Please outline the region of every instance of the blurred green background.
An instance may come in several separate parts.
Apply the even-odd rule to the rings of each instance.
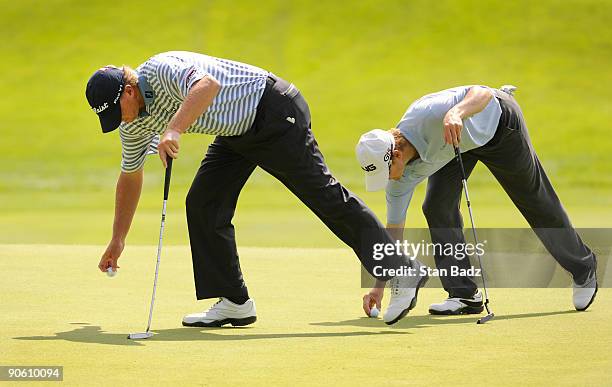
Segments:
[[[612,2],[595,0],[525,1],[294,1],[278,0],[242,1],[157,1],[137,2],[0,0],[0,51],[3,55],[0,64],[0,121],[2,137],[0,243],[56,243],[105,244],[110,236],[114,203],[114,187],[119,170],[120,146],[117,133],[103,135],[84,97],[85,84],[93,71],[106,64],[137,66],[153,54],[169,50],[191,50],[257,65],[297,84],[310,104],[315,135],[335,176],[367,202],[384,221],[384,194],[364,192],[361,172],[354,158],[354,145],[362,132],[375,127],[392,128],[412,101],[424,94],[457,85],[477,83],[496,87],[508,83],[518,85],[517,99],[523,107],[536,149],[576,227],[612,227],[611,63],[612,55]],[[337,246],[341,245],[303,205],[275,180],[257,170],[243,192],[235,221],[240,246]],[[166,239],[171,245],[188,243],[184,211],[184,195],[212,136],[188,135],[183,137],[180,157],[173,171]],[[470,181],[477,226],[512,227],[526,224],[485,168],[479,166]],[[145,166],[145,188],[128,243],[156,244],[162,189],[162,167],[154,155]],[[408,226],[425,225],[420,209],[425,184],[419,188],[409,210]]]

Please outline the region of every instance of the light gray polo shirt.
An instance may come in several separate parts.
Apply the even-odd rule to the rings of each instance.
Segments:
[[[393,224],[399,224],[405,221],[406,213],[416,185],[440,169],[455,157],[453,146],[445,143],[443,135],[443,118],[452,107],[462,101],[471,87],[483,87],[492,90],[485,86],[462,86],[445,90],[424,96],[413,103],[408,109],[397,126],[402,134],[416,149],[420,158],[408,163],[400,180],[389,180],[386,190],[387,210],[387,222]],[[460,149],[462,153],[486,144],[494,136],[501,114],[501,108],[497,99],[493,96],[484,110],[464,120],[461,135]]]

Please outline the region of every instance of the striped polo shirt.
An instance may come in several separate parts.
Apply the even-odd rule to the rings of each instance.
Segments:
[[[220,90],[209,107],[185,132],[190,133],[197,133],[226,136],[236,136],[244,134],[251,126],[255,118],[257,106],[264,90],[269,72],[251,65],[191,52],[174,51],[157,54],[135,69],[139,77],[138,85],[145,102],[145,108],[137,119],[129,123],[122,122],[119,131],[122,148],[122,159],[121,168],[122,172],[133,172],[143,167],[146,155],[156,153],[161,134],[167,129],[168,123],[180,106],[194,83],[209,74],[219,82]]]

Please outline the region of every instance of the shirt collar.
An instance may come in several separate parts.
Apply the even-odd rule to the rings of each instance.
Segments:
[[[155,98],[155,92],[148,82],[144,75],[138,75],[138,84],[140,92],[144,100],[145,106],[139,113],[139,117],[145,117],[150,115],[150,105],[154,102]]]

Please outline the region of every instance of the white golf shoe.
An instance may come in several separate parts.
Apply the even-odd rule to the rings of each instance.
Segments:
[[[383,317],[384,322],[388,325],[394,324],[401,319],[412,309],[416,306],[419,289],[424,286],[428,279],[428,275],[420,275],[420,267],[424,265],[417,260],[413,260],[413,265],[416,269],[416,276],[396,276],[390,280],[391,294],[390,300]]]
[[[577,311],[585,311],[591,304],[594,300],[598,289],[598,285],[596,275],[596,270],[593,270],[588,278],[583,285],[579,285],[573,282],[573,303]]]
[[[429,313],[435,315],[450,315],[473,314],[479,314],[484,310],[482,294],[479,290],[475,295],[470,298],[449,297],[444,302],[431,304],[429,308]]]
[[[250,299],[241,305],[232,302],[225,298],[221,297],[214,305],[204,312],[191,314],[184,316],[182,322],[182,326],[203,327],[220,327],[227,324],[234,326],[245,326],[256,322],[256,310],[254,301]]]

